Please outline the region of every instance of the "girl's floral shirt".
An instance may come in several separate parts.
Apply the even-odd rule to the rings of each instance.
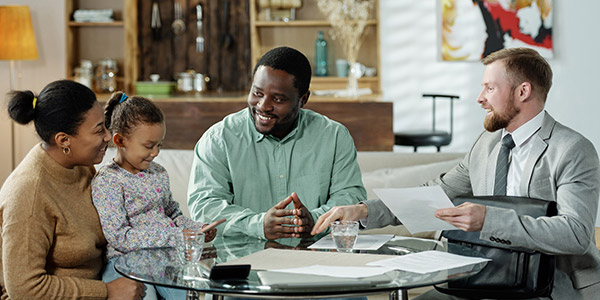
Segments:
[[[142,248],[171,247],[175,246],[175,233],[182,228],[196,228],[202,225],[184,216],[179,208],[178,202],[174,201],[171,193],[168,173],[161,165],[152,162],[149,168],[138,173],[134,174],[118,166],[114,161],[100,169],[92,181],[92,198],[98,212],[104,234],[108,243],[107,255],[108,259]]]

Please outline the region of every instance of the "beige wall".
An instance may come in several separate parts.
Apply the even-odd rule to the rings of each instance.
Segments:
[[[15,83],[15,89],[29,89],[38,94],[48,82],[65,78],[65,8],[63,0],[46,0],[42,1],[36,0],[0,0],[0,5],[28,5],[30,9],[37,43],[39,56],[37,60],[21,62],[22,78]],[[7,99],[5,95],[9,90],[9,61],[0,61],[0,93],[2,101],[0,116],[0,142],[0,184],[4,181],[11,171],[11,121],[6,112]],[[28,151],[38,140],[32,125],[26,126],[15,124],[15,145],[17,162],[21,161]]]

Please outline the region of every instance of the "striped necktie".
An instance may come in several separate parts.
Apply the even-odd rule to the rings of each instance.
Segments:
[[[507,183],[507,177],[509,165],[509,155],[511,150],[515,145],[511,135],[507,134],[502,140],[502,145],[500,149],[497,161],[496,168],[494,190],[494,195],[498,195],[501,196],[506,195]]]

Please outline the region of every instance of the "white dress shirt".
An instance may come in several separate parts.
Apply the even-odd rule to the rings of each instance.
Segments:
[[[507,178],[507,187],[506,196],[524,196],[526,195],[520,195],[519,190],[523,170],[531,150],[532,145],[530,141],[533,135],[540,129],[544,119],[545,111],[541,111],[539,114],[515,130],[511,133],[515,146],[510,152],[509,161],[509,166]],[[509,133],[504,128],[503,130],[502,137]]]

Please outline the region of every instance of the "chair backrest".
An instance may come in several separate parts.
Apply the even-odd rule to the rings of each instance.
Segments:
[[[427,98],[431,97],[433,101],[432,116],[432,131],[436,131],[436,98],[448,98],[450,101],[450,134],[452,137],[453,131],[453,100],[455,99],[459,99],[459,95],[439,94],[423,94],[422,97]]]

